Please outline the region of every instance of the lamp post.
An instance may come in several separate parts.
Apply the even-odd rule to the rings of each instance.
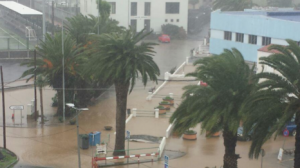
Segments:
[[[79,135],[79,130],[78,117],[79,113],[78,115],[78,111],[86,111],[90,109],[86,108],[76,108],[74,104],[70,103],[65,104],[69,107],[70,107],[76,110],[76,117],[77,133],[77,142],[78,158],[78,167],[81,168],[81,163],[80,154]]]

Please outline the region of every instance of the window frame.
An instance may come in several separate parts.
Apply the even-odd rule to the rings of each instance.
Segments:
[[[255,35],[249,35],[248,43],[251,44],[257,45],[257,36]],[[255,41],[255,42],[254,43],[254,41]]]
[[[145,2],[144,5],[144,16],[151,16],[151,2]],[[147,5],[145,4],[149,4],[149,8],[147,11]],[[148,10],[149,14],[147,12]]]
[[[180,14],[180,2],[166,2],[165,5],[165,14]],[[174,8],[174,7],[171,6],[173,5],[177,4],[176,5],[178,4],[178,12],[177,10],[175,11],[170,10]],[[170,6],[167,5],[172,5]]]
[[[271,43],[271,39],[272,38],[268,37],[263,36],[262,39],[262,45],[265,46],[272,44]]]
[[[228,31],[224,31],[224,40],[226,40],[231,41],[232,39],[232,32]]]
[[[236,42],[238,42],[244,43],[244,34],[242,33],[236,33],[236,40],[235,38]]]

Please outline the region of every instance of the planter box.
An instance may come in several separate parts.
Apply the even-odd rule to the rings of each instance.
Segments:
[[[162,114],[166,114],[166,109],[159,109],[159,114],[161,115]]]
[[[220,136],[220,132],[221,131],[217,132],[210,136],[213,137],[219,137]],[[210,132],[208,130],[206,133],[206,138]]]
[[[183,139],[188,140],[196,140],[197,138],[197,133],[191,134],[185,134],[185,132],[183,135]]]
[[[170,108],[171,104],[162,104],[160,103],[159,105],[164,107],[166,110],[170,110]]]
[[[170,105],[174,106],[172,105],[174,105],[174,99],[163,99],[163,101],[166,101],[170,103]]]

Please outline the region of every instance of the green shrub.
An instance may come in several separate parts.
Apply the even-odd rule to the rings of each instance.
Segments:
[[[154,109],[158,109],[163,110],[166,109],[164,107],[160,105],[161,106],[158,106]]]
[[[58,99],[57,92],[54,96],[53,98],[52,96],[52,107],[57,107],[58,105]]]
[[[70,125],[75,125],[76,121],[77,120],[73,119],[69,121]]]
[[[175,100],[169,96],[167,96],[163,99],[166,100]]]
[[[63,120],[62,116],[59,116],[58,118],[59,122],[61,122],[62,124]]]
[[[185,134],[192,135],[198,133],[196,131],[192,130],[188,130],[183,133]]]
[[[178,39],[182,39],[186,38],[186,31],[182,28],[184,27],[180,27],[176,25],[169,24],[165,24],[161,26],[162,30],[163,33],[168,35],[172,38]]]

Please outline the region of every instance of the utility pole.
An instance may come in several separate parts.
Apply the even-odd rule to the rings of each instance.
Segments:
[[[64,68],[65,63],[64,58],[64,20],[62,20],[62,53],[63,57],[62,62],[63,70],[62,74],[63,72],[62,76],[63,76],[62,78],[63,86],[62,90],[63,88],[63,121],[65,121],[65,74],[64,70],[65,72],[65,66]]]
[[[54,1],[52,1],[52,20],[51,18],[52,22],[52,38],[54,35],[54,27],[55,29],[54,21]]]
[[[38,117],[37,114],[37,98],[36,83],[36,50],[34,50],[34,68],[35,66],[34,70],[35,68],[34,73],[34,95],[35,99],[34,97],[34,104],[35,116],[35,120],[36,122]]]
[[[2,99],[3,115],[3,146],[5,150],[6,148],[6,129],[5,114],[5,101],[4,90],[3,73],[2,66],[0,66],[1,73],[1,77],[2,93]]]
[[[43,41],[45,41],[46,30],[45,23],[45,0],[43,0],[42,2],[43,14],[42,18],[43,16]]]

